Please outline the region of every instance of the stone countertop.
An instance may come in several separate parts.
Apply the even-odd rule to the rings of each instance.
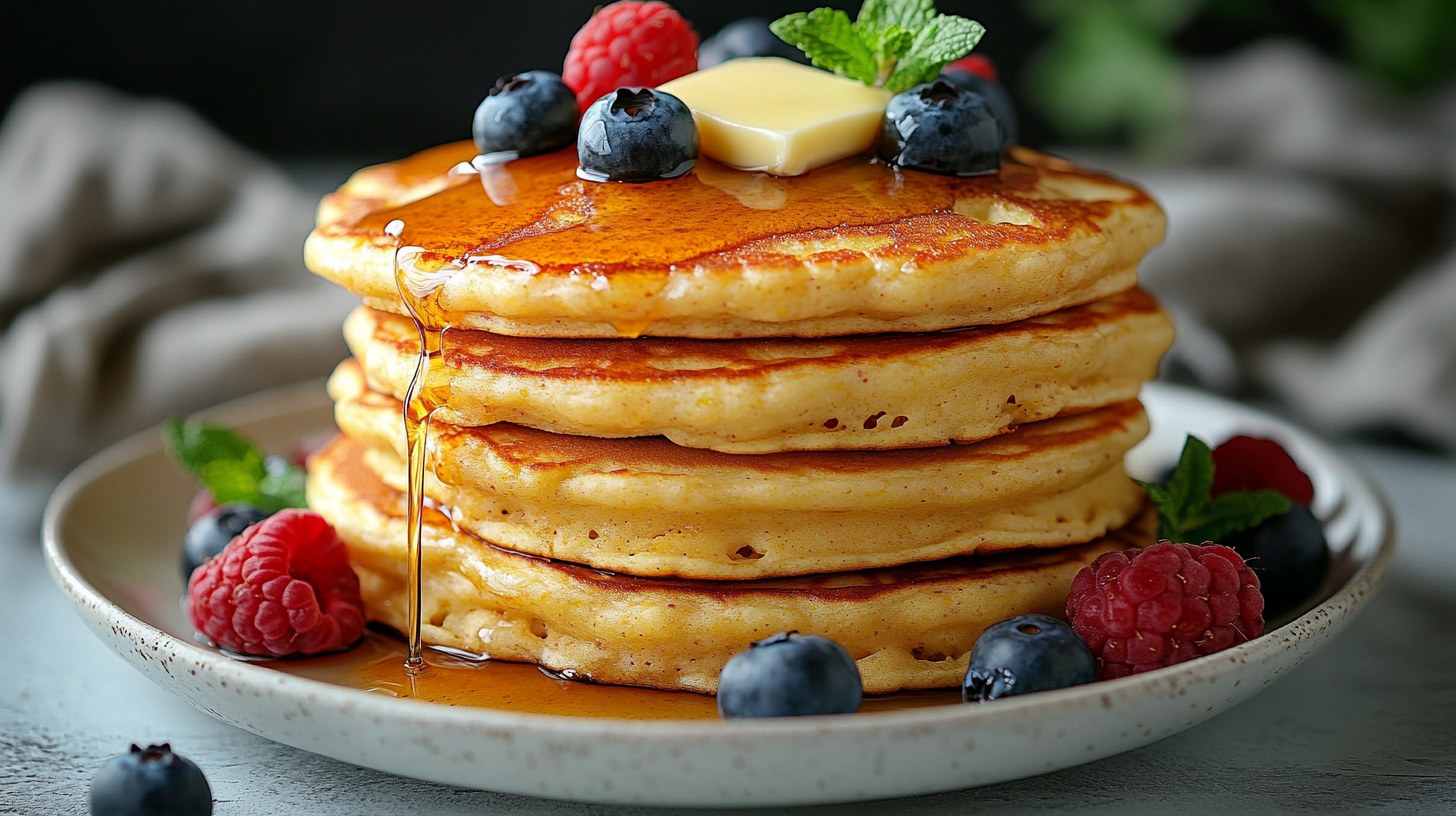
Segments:
[[[1400,549],[1391,579],[1343,634],[1294,672],[1248,702],[1200,726],[1133,752],[1053,774],[978,789],[886,802],[806,808],[804,813],[873,814],[1230,813],[1305,813],[1450,812],[1456,809],[1456,460],[1361,445],[1347,448],[1385,488],[1399,519]],[[363,769],[274,743],[213,720],[146,681],[86,630],[43,566],[37,520],[43,496],[0,496],[0,645],[9,662],[0,676],[0,814],[85,814],[89,781],[104,761],[134,742],[167,742],[199,764],[211,781],[218,814],[590,814],[602,816],[656,812],[651,808],[586,805],[451,788]]]

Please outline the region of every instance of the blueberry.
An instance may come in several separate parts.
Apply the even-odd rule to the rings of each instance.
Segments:
[[[701,43],[698,50],[698,66],[700,70],[717,65],[735,58],[776,56],[802,62],[804,58],[803,52],[782,40],[770,30],[768,20],[761,18],[747,18],[730,23],[715,34]]]
[[[168,744],[148,746],[145,750],[133,744],[129,753],[113,757],[105,764],[92,781],[89,797],[91,816],[208,816],[213,812],[211,791],[204,775],[195,763],[172,752]]]
[[[476,147],[482,154],[514,150],[520,157],[558,150],[575,140],[578,109],[574,94],[557,74],[546,71],[530,71],[500,78],[475,111],[472,130]]]
[[[839,714],[853,713],[858,710],[862,696],[862,683],[856,663],[845,649],[829,639],[786,632],[752,644],[749,650],[736,655],[727,662],[720,676],[717,699],[720,714],[724,719]]]
[[[994,115],[1001,123],[1005,131],[1005,142],[1003,148],[1017,143],[1019,135],[1018,119],[1010,97],[1002,85],[973,72],[960,70],[950,70],[941,75],[941,79],[948,81],[964,90],[979,94],[985,101]]]
[[[893,97],[886,108],[878,151],[881,157],[896,165],[949,175],[968,176],[997,172],[1002,151],[1007,141],[1005,128],[983,96],[943,80],[917,86]]]
[[[964,702],[983,702],[1021,694],[1058,689],[1092,682],[1095,678],[1095,661],[1086,644],[1066,623],[1044,615],[1033,614],[1020,616],[995,624],[984,631],[972,651],[969,668],[963,684]]]
[[[218,555],[230,541],[250,526],[268,518],[271,514],[253,506],[243,503],[231,503],[213,509],[199,517],[190,527],[184,540],[182,566],[184,583],[189,580],[194,570],[206,561]]]
[[[1291,509],[1286,513],[1272,518],[1253,528],[1227,536],[1220,543],[1233,548],[1241,555],[1259,578],[1265,603],[1265,617],[1274,617],[1295,609],[1322,586],[1330,558],[1329,549],[1322,525],[1306,506],[1291,502]]]
[[[667,93],[645,88],[620,88],[601,97],[583,113],[578,140],[579,176],[592,181],[644,182],[681,176],[693,167],[699,154],[699,135],[690,110],[680,99]]]

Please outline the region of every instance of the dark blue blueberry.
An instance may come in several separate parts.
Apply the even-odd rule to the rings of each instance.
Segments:
[[[522,157],[556,150],[567,146],[575,139],[578,110],[574,94],[558,75],[547,71],[530,71],[501,77],[478,107],[474,115],[472,131],[476,147],[481,153],[512,151]]]
[[[579,176],[592,181],[644,182],[681,176],[693,167],[699,155],[699,135],[690,110],[679,98],[663,92],[644,88],[620,88],[605,95],[592,104],[582,116],[578,138]]]
[[[832,640],[788,631],[752,644],[749,650],[736,655],[727,662],[720,676],[717,697],[720,715],[724,718],[751,718],[854,713],[858,710],[863,693],[861,677],[854,661],[847,651]]]
[[[969,71],[954,70],[943,73],[941,78],[951,82],[965,90],[981,95],[993,113],[1003,125],[1006,137],[1005,148],[1018,142],[1019,134],[1019,127],[1017,115],[1009,95],[1001,84]]]
[[[1322,523],[1304,506],[1293,502],[1290,511],[1267,520],[1254,528],[1226,536],[1220,543],[1233,548],[1241,555],[1259,578],[1265,605],[1265,618],[1275,617],[1295,609],[1317,591],[1323,583],[1330,559],[1329,549]]]
[[[169,744],[149,746],[146,750],[132,744],[130,752],[111,758],[92,781],[89,797],[90,813],[94,816],[209,816],[213,812],[211,791],[205,777],[195,763],[171,752]]]
[[[984,631],[972,651],[969,668],[963,684],[964,702],[983,702],[1000,698],[1091,683],[1095,678],[1095,661],[1086,644],[1066,623],[1047,616],[1035,614],[1020,616],[995,624]]]
[[[698,50],[698,69],[702,70],[736,58],[774,56],[804,62],[803,52],[782,40],[770,30],[768,20],[761,18],[747,18],[730,23],[715,34],[701,43]]]
[[[920,85],[898,94],[890,100],[884,115],[878,152],[881,157],[895,165],[949,175],[968,176],[992,173],[999,169],[1002,150],[1007,141],[1005,128],[983,96],[943,80]]]
[[[244,503],[231,503],[213,509],[199,517],[190,527],[184,540],[182,566],[184,583],[189,580],[194,570],[204,562],[218,555],[230,541],[249,527],[269,517],[270,513]]]

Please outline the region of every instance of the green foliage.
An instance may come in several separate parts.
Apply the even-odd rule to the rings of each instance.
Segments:
[[[1158,538],[1180,543],[1217,542],[1230,534],[1254,527],[1272,517],[1288,512],[1291,505],[1288,498],[1274,490],[1248,491],[1232,491],[1211,499],[1209,495],[1214,476],[1213,452],[1198,438],[1188,435],[1177,466],[1165,486],[1138,482],[1148,493],[1157,508],[1159,523]]]
[[[270,513],[288,507],[307,507],[304,492],[304,472],[294,465],[270,466],[268,459],[259,447],[230,428],[202,421],[173,418],[164,429],[164,443],[172,458],[197,478],[204,488],[211,492],[218,503],[246,502]]]
[[[788,15],[772,23],[770,29],[783,40],[802,50],[816,67],[897,93],[933,79],[945,65],[969,53],[985,32],[981,24],[957,16],[937,14],[932,0],[866,0],[853,23],[844,11],[827,8]]]
[[[1403,91],[1420,91],[1449,76],[1456,65],[1456,3],[1451,0],[1310,0],[1315,9],[1334,21],[1344,30],[1346,57],[1361,71]]]
[[[1311,12],[1328,20],[1344,34],[1343,55],[1359,72],[1391,88],[1412,93],[1426,90],[1456,73],[1456,0],[1088,0],[1022,0],[1028,12],[1054,29],[1049,40],[1032,59],[1028,72],[1028,94],[1039,111],[1065,138],[1106,143],[1127,136],[1135,146],[1156,153],[1176,147],[1184,104],[1183,61],[1174,51],[1169,41],[1201,13],[1220,20],[1226,26],[1252,36],[1300,36],[1299,18]]]

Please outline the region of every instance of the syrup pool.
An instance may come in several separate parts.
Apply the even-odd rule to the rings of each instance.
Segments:
[[[719,719],[715,698],[708,695],[586,683],[549,676],[534,665],[482,659],[449,650],[425,647],[424,655],[428,670],[412,675],[405,666],[409,648],[404,638],[392,631],[371,627],[359,645],[345,652],[309,658],[269,661],[259,663],[277,671],[372,693],[439,704],[526,713],[595,718],[634,719]],[[870,713],[961,704],[959,690],[945,689],[865,697],[859,712]]]

